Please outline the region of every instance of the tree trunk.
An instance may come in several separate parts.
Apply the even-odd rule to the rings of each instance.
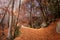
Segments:
[[[8,39],[10,40],[12,36],[12,25],[11,24],[12,20],[12,16],[10,15],[9,25],[8,34]]]
[[[14,0],[11,0],[12,4],[12,9],[10,14],[9,23],[8,34],[8,38],[9,40],[13,40],[12,37],[12,33],[13,21],[13,14],[14,4]],[[10,4],[10,3],[9,2],[9,4]]]

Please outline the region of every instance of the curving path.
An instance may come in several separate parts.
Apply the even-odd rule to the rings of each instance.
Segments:
[[[58,21],[51,23],[48,27],[44,28],[36,29],[25,27],[21,27],[20,32],[21,30],[21,34],[17,37],[16,36],[15,40],[60,40],[60,33],[59,35],[56,31],[56,28],[57,24],[56,26],[57,22],[60,22]]]

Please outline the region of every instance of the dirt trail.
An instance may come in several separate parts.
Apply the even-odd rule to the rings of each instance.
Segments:
[[[21,34],[16,38],[14,39],[17,40],[60,40],[60,34],[56,33],[56,23],[58,22],[55,22],[51,23],[48,27],[44,28],[36,29],[25,27],[27,28],[21,27],[20,32],[21,30]]]

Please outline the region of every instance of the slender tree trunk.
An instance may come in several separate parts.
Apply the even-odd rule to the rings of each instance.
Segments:
[[[30,12],[30,26],[33,27],[32,22],[32,5],[30,4],[31,5]],[[32,0],[31,1],[32,3]]]
[[[19,0],[19,5],[18,10],[18,14],[15,20],[14,32],[14,39],[17,35],[16,33],[17,27],[20,25],[17,25],[19,21],[19,16],[20,12],[21,0]],[[18,28],[18,30],[19,30],[19,29]]]
[[[12,31],[11,33],[12,29],[12,25],[11,24],[12,20],[12,16],[10,14],[9,24],[8,35],[8,39],[11,40],[12,35]]]
[[[9,40],[13,40],[12,37],[12,33],[13,21],[13,14],[14,4],[14,0],[12,0],[12,12],[10,14],[9,25],[8,34],[8,38]]]
[[[41,27],[43,27],[43,29],[46,25],[46,16],[44,15],[46,15],[41,2],[42,2],[41,0],[40,3],[39,3],[42,14],[42,18],[43,22],[42,21]]]

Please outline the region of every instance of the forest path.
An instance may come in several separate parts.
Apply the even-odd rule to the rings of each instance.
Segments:
[[[49,26],[45,28],[35,29],[27,27],[21,27],[20,32],[21,30],[21,34],[17,37],[16,36],[15,40],[60,40],[60,33],[59,35],[56,31],[57,22],[59,22],[59,20],[55,22],[52,22]]]

